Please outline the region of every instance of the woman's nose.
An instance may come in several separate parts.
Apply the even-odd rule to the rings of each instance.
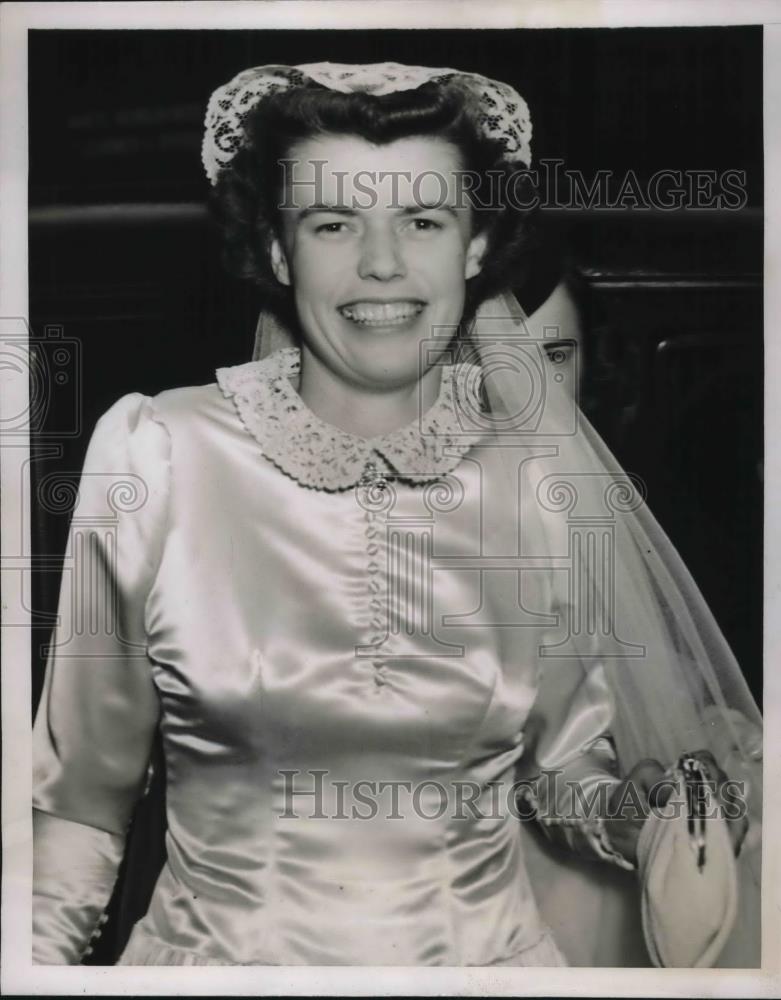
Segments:
[[[358,270],[360,277],[386,281],[406,276],[406,268],[396,236],[391,234],[367,234],[363,242]]]

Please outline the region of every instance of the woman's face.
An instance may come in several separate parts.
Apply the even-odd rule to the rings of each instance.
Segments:
[[[272,260],[277,279],[292,286],[305,348],[334,374],[353,385],[383,390],[416,383],[445,349],[462,314],[466,279],[478,273],[485,246],[484,236],[471,237],[471,209],[459,195],[457,174],[462,170],[458,148],[443,140],[427,137],[404,138],[378,147],[358,137],[327,135],[300,142],[289,153],[280,239],[272,244]],[[434,350],[420,351],[421,340],[438,337]]]

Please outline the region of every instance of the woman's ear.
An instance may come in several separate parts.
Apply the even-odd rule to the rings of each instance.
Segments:
[[[484,257],[487,247],[487,234],[481,233],[472,238],[468,247],[465,260],[465,279],[469,279],[474,277],[481,271]]]
[[[279,240],[275,236],[270,243],[270,254],[272,270],[277,280],[282,284],[287,286],[291,285],[289,269],[285,253]]]

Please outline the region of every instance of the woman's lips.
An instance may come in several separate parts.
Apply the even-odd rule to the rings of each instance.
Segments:
[[[361,326],[378,326],[383,327],[403,325],[416,317],[423,311],[425,304],[421,302],[412,300],[402,300],[390,302],[358,301],[339,308],[340,314],[345,318]]]

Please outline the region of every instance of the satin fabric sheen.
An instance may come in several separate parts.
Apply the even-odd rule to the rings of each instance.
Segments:
[[[153,733],[162,729],[167,773],[168,857],[145,918],[136,926],[121,962],[127,964],[556,965],[566,962],[541,918],[524,862],[524,828],[512,812],[510,788],[521,755],[590,783],[612,781],[607,741],[612,702],[598,671],[577,672],[540,698],[540,638],[551,625],[551,590],[545,573],[525,573],[520,595],[514,574],[476,569],[491,508],[481,484],[494,455],[469,452],[452,475],[458,503],[417,484],[392,483],[393,509],[372,515],[355,491],[329,492],[304,487],[267,460],[215,385],[121,399],[100,422],[90,445],[69,550],[92,545],[95,585],[79,607],[63,585],[60,626],[35,729],[35,809],[84,833],[58,865],[42,861],[58,849],[44,822],[37,831],[35,925],[37,962],[78,962],[87,941],[84,913],[98,916],[109,895],[132,806],[142,792]],[[70,624],[99,612],[100,584],[115,578],[121,597],[114,630],[108,636]],[[108,479],[134,482],[144,502],[127,501],[106,530]],[[548,832],[580,850],[594,843],[576,825]],[[375,600],[384,608],[386,562],[392,619],[383,621]],[[83,900],[82,917],[63,909],[64,899]],[[504,628],[512,615],[525,619],[525,628]]]

